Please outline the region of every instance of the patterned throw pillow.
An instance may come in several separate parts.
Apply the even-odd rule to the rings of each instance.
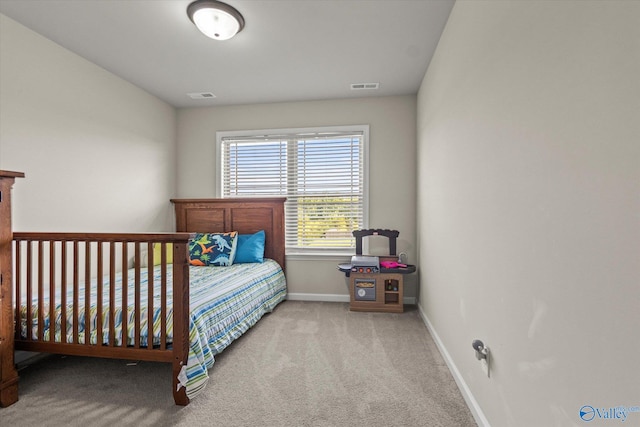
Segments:
[[[226,233],[197,233],[189,242],[189,251],[190,265],[197,266],[229,266],[233,264],[235,256],[237,243],[237,231]]]

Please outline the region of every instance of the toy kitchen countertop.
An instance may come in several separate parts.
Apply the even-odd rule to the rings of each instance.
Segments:
[[[416,266],[414,265],[406,264],[406,267],[386,268],[381,265],[378,273],[389,273],[410,274],[416,272]],[[342,272],[345,273],[346,277],[350,277],[350,273],[354,272],[358,272],[363,273],[367,272],[366,270],[360,271],[352,271],[353,266],[352,263],[339,263],[337,269]]]

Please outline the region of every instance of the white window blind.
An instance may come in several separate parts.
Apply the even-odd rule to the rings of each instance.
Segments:
[[[365,184],[366,132],[362,130],[358,131],[335,131],[328,132],[311,132],[284,134],[241,135],[236,134],[219,137],[221,166],[221,197],[281,196],[288,197],[285,206],[285,229],[287,253],[327,252],[338,253],[352,253],[356,245],[351,231],[364,228],[366,199]]]

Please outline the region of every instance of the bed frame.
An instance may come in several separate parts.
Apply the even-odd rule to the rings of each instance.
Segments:
[[[58,342],[54,340],[54,333],[46,337],[42,325],[48,320],[47,303],[38,297],[37,311],[38,321],[37,339],[25,338],[16,329],[15,338],[15,349],[29,351],[82,356],[165,362],[172,363],[173,397],[177,405],[186,405],[190,402],[184,387],[179,387],[178,375],[187,362],[189,346],[189,289],[188,242],[190,233],[238,231],[241,235],[265,230],[265,257],[273,259],[285,269],[284,216],[284,198],[246,199],[172,199],[176,215],[176,233],[117,233],[49,233],[13,232],[16,325],[21,325],[20,302],[24,293],[28,301],[43,294],[55,295],[57,290],[62,295],[61,308],[62,319],[73,316],[73,334],[69,341],[64,333]],[[136,305],[134,346],[118,345],[112,322],[108,338],[102,335],[101,320],[95,326],[98,342],[108,341],[103,345],[86,344],[78,333],[78,301],[65,301],[68,289],[79,289],[80,284],[85,284],[88,299],[91,276],[109,277],[113,284],[116,272],[121,270],[125,276],[127,269],[120,266],[133,264],[137,296],[140,290],[140,272],[147,268],[153,270],[153,243],[162,243],[161,265],[165,265],[168,256],[167,243],[173,254],[173,283],[167,283],[166,268],[162,268],[161,281],[162,290],[173,288],[173,307],[167,305],[166,297],[161,302],[162,319],[160,346],[140,345],[141,309],[139,298],[129,302],[124,294],[122,306]],[[167,343],[165,312],[173,308],[173,343]],[[32,308],[29,304],[26,312],[27,330],[32,331]],[[97,319],[101,319],[103,310],[110,310],[115,308],[103,308],[101,297],[97,297]],[[148,267],[142,267],[144,248],[148,251]],[[102,284],[99,280],[94,286],[98,296],[102,294]],[[151,300],[147,313],[154,312]],[[152,321],[147,334],[152,335]],[[66,330],[66,323],[63,319],[62,330]],[[123,331],[128,323],[123,319]],[[68,311],[67,305],[74,307]]]

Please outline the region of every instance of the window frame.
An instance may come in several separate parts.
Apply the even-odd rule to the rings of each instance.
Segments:
[[[230,131],[216,131],[215,162],[216,169],[215,178],[215,187],[216,197],[223,198],[223,168],[222,144],[223,138],[244,137],[255,137],[265,135],[271,135],[275,136],[300,134],[300,136],[315,134],[343,132],[361,132],[363,136],[362,146],[363,152],[363,210],[362,215],[363,229],[369,228],[369,125],[346,125],[344,126],[323,126],[313,127],[265,129]],[[296,250],[286,249],[286,256],[290,259],[326,259],[331,258],[342,259],[355,253],[355,246],[343,249],[335,248],[305,248]],[[362,248],[366,251],[367,247]]]

